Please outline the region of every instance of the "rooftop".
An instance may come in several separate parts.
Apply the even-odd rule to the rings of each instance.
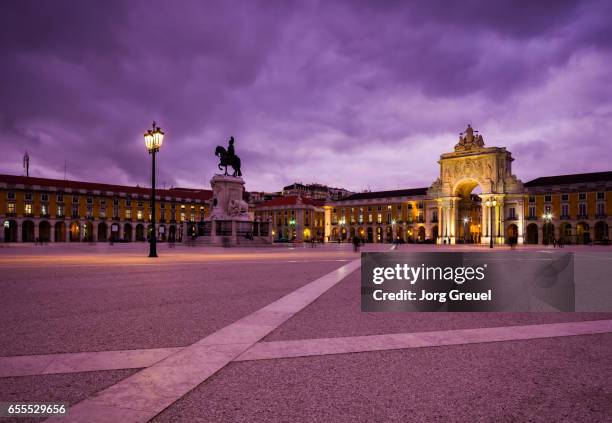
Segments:
[[[118,192],[142,195],[150,195],[152,189],[145,187],[106,184],[90,182],[44,178],[0,174],[0,183],[4,183],[12,185],[22,184],[28,186],[55,187],[59,189],[67,189],[93,191]],[[172,188],[170,189],[156,189],[157,196],[162,197],[171,197],[175,198],[207,200],[212,197],[212,190],[206,190],[187,188]]]
[[[297,182],[296,183],[283,187],[283,190],[300,189],[309,189],[326,190],[330,188],[325,185],[324,185],[317,183],[305,184]]]
[[[608,171],[606,172],[583,173],[577,174],[561,175],[540,177],[524,183],[524,187],[548,186],[551,185],[562,185],[599,182],[612,181],[612,171]]]
[[[395,190],[366,192],[353,194],[349,196],[342,198],[341,201],[361,200],[368,199],[390,198],[393,197],[418,196],[422,196],[426,195],[428,188],[427,187],[423,188],[416,188]]]
[[[288,196],[284,196],[275,198],[267,201],[258,205],[257,207],[285,206],[294,205],[298,205],[298,197],[302,204],[316,206],[321,206],[324,204],[324,200],[315,200],[308,198],[301,197],[293,195]]]

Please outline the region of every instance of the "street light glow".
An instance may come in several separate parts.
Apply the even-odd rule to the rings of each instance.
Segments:
[[[144,133],[145,143],[147,149],[149,153],[160,151],[159,150],[163,142],[164,134],[160,127],[159,128],[154,121],[151,129]]]

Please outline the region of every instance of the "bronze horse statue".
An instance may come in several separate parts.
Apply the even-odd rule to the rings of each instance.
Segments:
[[[214,154],[220,158],[220,162],[218,166],[219,170],[224,170],[224,175],[228,175],[227,167],[230,166],[234,169],[232,176],[243,176],[240,169],[241,163],[240,158],[236,155],[230,155],[223,146],[217,146]]]

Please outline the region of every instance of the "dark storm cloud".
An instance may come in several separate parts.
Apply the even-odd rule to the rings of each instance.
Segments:
[[[428,184],[437,176],[436,158],[455,144],[457,135],[470,121],[481,130],[488,145],[505,145],[515,153],[517,173],[525,179],[543,174],[602,170],[608,168],[611,102],[611,29],[606,20],[612,10],[609,2],[295,2],[160,2],[26,1],[6,3],[0,16],[2,67],[0,128],[4,153],[0,158],[0,172],[18,173],[21,153],[27,148],[32,156],[33,174],[52,177],[62,176],[66,159],[69,177],[100,181],[147,184],[150,167],[141,134],[155,118],[168,134],[159,161],[160,182],[201,187],[216,170],[213,149],[233,135],[245,166],[248,188],[274,190],[294,180],[315,181],[357,189],[379,189]],[[536,162],[542,154],[549,160]]]

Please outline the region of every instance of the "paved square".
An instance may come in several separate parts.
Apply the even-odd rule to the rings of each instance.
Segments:
[[[0,318],[0,401],[61,401],[71,404],[69,415],[56,421],[301,421],[516,420],[526,419],[600,421],[612,419],[612,313],[364,313],[360,312],[359,257],[350,246],[334,244],[316,248],[241,248],[183,247],[161,249],[159,259],[146,258],[146,244],[91,245],[0,248]],[[584,271],[596,271],[598,261],[611,259],[610,248],[573,247],[587,264]],[[445,247],[402,245],[400,251],[442,251]],[[367,245],[368,250],[389,251],[390,245]],[[456,251],[468,247],[446,247]]]

